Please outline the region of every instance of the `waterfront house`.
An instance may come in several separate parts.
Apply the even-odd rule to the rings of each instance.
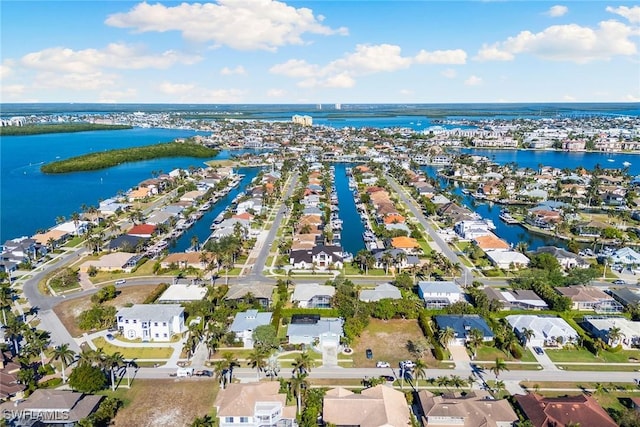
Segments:
[[[270,284],[252,283],[238,283],[230,286],[225,298],[228,300],[244,300],[248,302],[252,299],[254,299],[260,302],[261,306],[266,309],[270,307],[272,302],[272,297],[275,286]]]
[[[624,247],[615,251],[610,257],[612,262],[616,264],[627,266],[631,266],[640,265],[640,254],[634,250],[628,247]]]
[[[576,234],[581,237],[592,237],[596,238],[601,236],[602,230],[603,230],[609,227],[609,225],[605,223],[598,221],[590,221],[577,224],[572,231]]]
[[[518,417],[507,400],[503,399],[496,400],[488,391],[478,390],[473,390],[463,395],[459,393],[446,393],[442,395],[437,395],[427,390],[420,390],[418,394],[418,402],[421,407],[423,416],[422,423],[425,427],[440,427],[454,425],[465,427],[479,426],[488,427],[510,427],[517,424]]]
[[[324,396],[322,417],[323,421],[332,425],[339,426],[380,427],[386,426],[401,427],[411,427],[410,411],[404,393],[385,384],[380,384],[376,386],[365,389],[358,394],[344,388],[340,387],[327,391]]]
[[[531,422],[534,427],[577,425],[581,427],[616,427],[617,425],[592,396],[584,393],[578,395],[555,397],[544,397],[535,393],[530,393],[523,395],[514,395],[515,400],[523,413]]]
[[[287,398],[286,393],[280,393],[280,384],[276,381],[274,382],[244,383],[230,383],[224,388],[219,390],[214,403],[219,427],[259,427],[264,426],[297,427],[296,416],[296,405],[287,405]]]
[[[420,246],[417,240],[411,237],[401,236],[391,238],[390,242],[390,246],[394,249],[398,249],[403,251],[409,254],[417,254],[420,250]]]
[[[128,200],[129,202],[133,202],[144,199],[151,196],[153,194],[151,189],[147,187],[138,187],[140,188],[130,190],[127,195]]]
[[[124,337],[130,340],[139,339],[143,341],[170,341],[172,336],[181,333],[185,331],[184,318],[184,310],[179,304],[134,304],[133,306],[121,308],[116,315],[117,327]]]
[[[242,341],[244,348],[253,348],[254,341],[253,340],[253,332],[257,327],[271,324],[272,312],[258,312],[258,310],[253,309],[243,312],[237,313],[228,330],[236,335],[236,339]]]
[[[485,252],[488,258],[495,267],[507,270],[522,268],[527,266],[530,260],[523,254],[519,252],[510,250],[507,251],[503,250],[489,250]]]
[[[451,281],[420,281],[418,284],[418,294],[424,302],[426,308],[431,309],[435,308],[440,309],[459,301],[463,300],[463,293],[460,287],[455,283]]]
[[[373,256],[375,260],[374,268],[380,269],[392,267],[402,269],[411,266],[419,264],[419,258],[415,255],[407,255],[405,251],[401,249],[389,249],[385,250],[374,251]],[[390,255],[391,263],[387,266],[384,261],[386,254]]]
[[[438,330],[443,330],[450,327],[454,332],[454,338],[449,344],[464,346],[469,339],[471,331],[476,329],[482,332],[483,341],[487,342],[493,340],[494,335],[484,319],[478,315],[438,315],[434,317]]]
[[[46,232],[33,235],[32,238],[38,245],[47,246],[52,242],[54,248],[59,246],[65,242],[70,237],[69,233],[64,231],[52,229]]]
[[[626,204],[624,195],[611,192],[606,192],[602,197],[602,199],[605,205],[612,206],[623,206]]]
[[[522,342],[525,343],[524,332],[525,329],[533,331],[533,336],[529,339],[528,344],[532,346],[540,346],[561,347],[568,343],[576,342],[579,337],[577,332],[562,318],[552,316],[524,315],[508,315],[506,319]]]
[[[202,253],[198,252],[179,252],[170,254],[161,261],[161,267],[165,269],[171,269],[176,267],[179,269],[196,268],[194,269],[202,270],[206,268],[207,264],[202,258]],[[213,259],[212,255],[209,259]]]
[[[287,337],[290,344],[317,345],[318,348],[323,348],[328,346],[338,348],[340,339],[343,333],[343,319],[339,318],[322,318],[318,315],[306,315],[293,315],[287,329]]]
[[[164,224],[169,224],[173,217],[175,219],[177,215],[166,211],[159,211],[155,210],[147,217],[146,223],[151,225],[156,226]]]
[[[332,268],[339,269],[343,268],[343,249],[339,246],[330,246],[318,245],[309,250],[301,250],[291,251],[290,256],[290,263],[294,268],[301,269],[308,269],[317,268],[321,270],[324,270]]]
[[[588,268],[590,265],[586,260],[578,255],[568,251],[564,249],[553,246],[543,246],[534,251],[530,254],[536,255],[540,254],[545,253],[549,254],[556,258],[563,269],[568,270],[574,268]]]
[[[585,329],[595,338],[599,338],[609,345],[614,347],[620,345],[624,348],[629,349],[634,346],[640,345],[640,321],[633,321],[621,316],[584,316],[582,324]],[[615,329],[619,330],[620,337],[610,337],[610,332]]]
[[[85,394],[68,390],[36,389],[28,398],[10,402],[6,402],[0,406],[4,419],[8,425],[15,427],[40,426],[76,426],[81,420],[86,419],[97,410],[104,396]]]
[[[487,286],[481,291],[488,297],[489,301],[498,300],[503,310],[544,310],[548,309],[547,303],[543,300],[532,290],[500,290]]]
[[[490,231],[488,234],[476,237],[472,239],[472,243],[476,245],[485,252],[490,251],[505,251],[510,249],[511,247],[507,242],[499,238]]]
[[[51,228],[51,230],[60,231],[68,234],[69,235],[83,235],[87,233],[91,225],[90,221],[81,220],[79,221],[70,221],[64,222],[55,226]]]
[[[109,242],[108,249],[112,251],[121,249],[126,251],[137,250],[143,248],[147,243],[150,239],[142,237],[126,235],[122,235],[113,239]]]
[[[302,283],[295,286],[294,291],[291,298],[291,302],[301,308],[331,308],[331,301],[335,293],[335,287],[331,286],[323,285],[316,283]]]
[[[194,191],[189,191],[185,193],[181,196],[179,200],[183,202],[190,202],[192,203],[200,201],[204,196],[206,192],[202,191],[192,190]]]
[[[155,233],[156,229],[156,225],[146,224],[139,224],[133,226],[127,233],[127,235],[138,237],[146,238],[150,238]]]
[[[261,198],[252,198],[238,203],[236,209],[236,213],[241,214],[247,212],[257,214],[261,214],[263,207],[263,202]]]
[[[568,297],[572,302],[572,309],[580,311],[594,311],[598,313],[619,313],[623,311],[623,306],[619,303],[611,296],[607,294],[599,288],[593,286],[577,285],[578,286],[560,287],[555,287],[556,292],[563,296]]]
[[[489,226],[486,221],[478,220],[465,220],[459,222],[454,225],[454,231],[463,239],[471,240],[477,237],[488,235],[490,233]]]
[[[372,289],[362,289],[359,295],[359,300],[365,302],[375,302],[379,301],[383,299],[390,299],[394,300],[401,299],[402,297],[400,290],[395,286],[390,283],[383,283],[378,285]]]

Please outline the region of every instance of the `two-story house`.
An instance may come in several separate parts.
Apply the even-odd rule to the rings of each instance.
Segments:
[[[286,406],[286,393],[279,393],[280,386],[279,382],[264,382],[260,383],[232,383],[219,391],[214,403],[219,427],[233,427],[237,426],[248,427],[297,427],[296,418],[296,406]]]
[[[459,301],[462,300],[462,291],[460,287],[453,282],[447,281],[435,281],[431,282],[425,281],[420,281],[418,284],[418,295],[423,299],[426,308],[442,308]]]
[[[185,331],[184,316],[184,309],[178,304],[136,304],[131,307],[123,307],[116,313],[117,327],[126,339],[140,339],[143,341],[170,341],[173,335],[181,333]]]
[[[245,348],[253,348],[253,332],[257,327],[270,324],[272,315],[272,312],[258,312],[258,310],[248,310],[244,312],[237,313],[232,323],[229,328],[229,331],[235,333],[237,339],[242,341]]]

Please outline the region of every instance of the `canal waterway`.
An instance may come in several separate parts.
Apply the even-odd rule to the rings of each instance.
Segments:
[[[168,249],[170,253],[183,252],[192,246],[192,238],[197,236],[199,244],[203,244],[213,231],[210,228],[213,221],[216,217],[226,209],[237,195],[243,192],[260,171],[260,168],[239,168],[236,172],[244,176],[238,185],[231,189],[229,193],[221,198],[190,228],[185,231],[174,243],[170,244]]]
[[[341,244],[345,252],[349,252],[355,256],[358,251],[365,248],[363,238],[363,234],[365,230],[358,212],[356,206],[353,195],[353,191],[348,188],[348,178],[346,174],[346,168],[354,165],[346,163],[335,163],[334,184],[338,198],[339,216],[343,223],[343,228],[341,232]]]
[[[502,206],[494,203],[476,201],[472,196],[462,193],[462,187],[453,187],[451,193],[460,196],[463,205],[476,212],[484,219],[489,219],[495,224],[496,228],[493,233],[515,247],[520,242],[525,242],[530,250],[534,250],[542,246],[549,246],[549,245],[566,248],[566,241],[552,237],[531,233],[523,227],[517,224],[508,224],[502,221],[499,217]],[[436,178],[442,191],[449,186],[449,182],[444,178],[437,175],[437,168],[432,166],[424,166],[421,168],[429,177]]]

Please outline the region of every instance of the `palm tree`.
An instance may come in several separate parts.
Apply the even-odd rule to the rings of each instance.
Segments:
[[[25,325],[14,316],[11,316],[8,321],[3,327],[8,338],[13,341],[13,349],[15,354],[18,354],[19,350],[18,338],[21,337],[25,329]]]
[[[257,380],[260,381],[260,372],[266,368],[266,350],[259,348],[254,348],[254,350],[249,354],[248,359],[248,365],[255,369],[257,373]]]
[[[310,353],[306,350],[297,355],[293,363],[293,369],[292,373],[295,373],[296,371],[301,374],[306,374],[310,373],[313,363],[313,359]]]
[[[75,352],[69,348],[69,345],[65,343],[55,347],[53,351],[52,361],[60,360],[61,364],[61,374],[63,383],[66,383],[66,378],[65,371],[67,366],[72,363],[75,357]]]
[[[420,378],[426,378],[427,369],[427,365],[424,363],[422,359],[417,359],[414,363],[414,369],[413,367],[415,377],[416,379],[416,388],[418,388],[418,382]]]
[[[450,378],[450,384],[458,389],[466,385],[466,381],[461,378],[460,376],[456,375],[451,375]]]
[[[0,310],[2,310],[3,318],[3,324],[6,325],[7,323],[6,310],[11,309],[11,305],[13,301],[15,291],[7,284],[3,283],[0,287]]]
[[[535,334],[534,330],[525,327],[520,331],[521,335],[524,340],[525,347],[529,342],[535,335]]]
[[[225,364],[224,360],[219,360],[213,363],[213,365],[216,378],[219,382],[221,389],[225,389]]]
[[[80,217],[79,213],[75,212],[74,211],[71,215],[71,219],[74,225],[75,229],[75,235],[77,236],[79,235],[78,226],[80,221]]]
[[[493,372],[497,379],[502,371],[509,370],[503,358],[497,358],[496,357],[494,366],[491,367],[491,372]]]
[[[625,335],[621,330],[619,327],[611,327],[608,331],[608,345],[612,345],[619,341],[621,338],[625,337]]]
[[[45,361],[44,350],[48,347],[50,339],[50,333],[46,331],[34,329],[26,329],[25,331],[24,338],[26,342],[29,349],[33,351],[34,354],[39,354],[41,358],[41,363],[43,367],[45,365]]]
[[[385,270],[385,274],[388,274],[389,267],[393,262],[394,258],[392,254],[388,252],[384,252],[381,257],[380,260],[384,265]]]
[[[497,380],[495,384],[496,391],[500,396],[501,391],[505,390],[505,385],[504,381],[501,380]]]
[[[115,370],[122,366],[125,362],[123,355],[119,352],[116,352],[111,355],[105,356],[105,366],[109,369],[111,381],[112,391],[115,391],[116,382],[115,379]]]
[[[438,340],[443,347],[447,348],[449,344],[455,337],[455,331],[452,327],[448,326],[446,328],[442,329],[438,332]]]
[[[477,351],[479,347],[483,344],[484,340],[484,335],[481,330],[477,328],[473,328],[469,333],[468,340],[468,346],[473,350],[473,355],[474,361],[477,357]]]
[[[297,406],[297,413],[299,414],[301,413],[302,399],[303,388],[306,388],[307,384],[307,374],[298,372],[290,379],[290,385],[293,390],[294,395],[296,396]]]

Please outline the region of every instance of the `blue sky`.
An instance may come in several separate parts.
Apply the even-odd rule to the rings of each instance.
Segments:
[[[640,6],[634,2],[566,1],[313,1],[223,0],[207,2],[47,1],[1,1],[1,102],[230,103],[446,103],[473,102],[640,102]]]

